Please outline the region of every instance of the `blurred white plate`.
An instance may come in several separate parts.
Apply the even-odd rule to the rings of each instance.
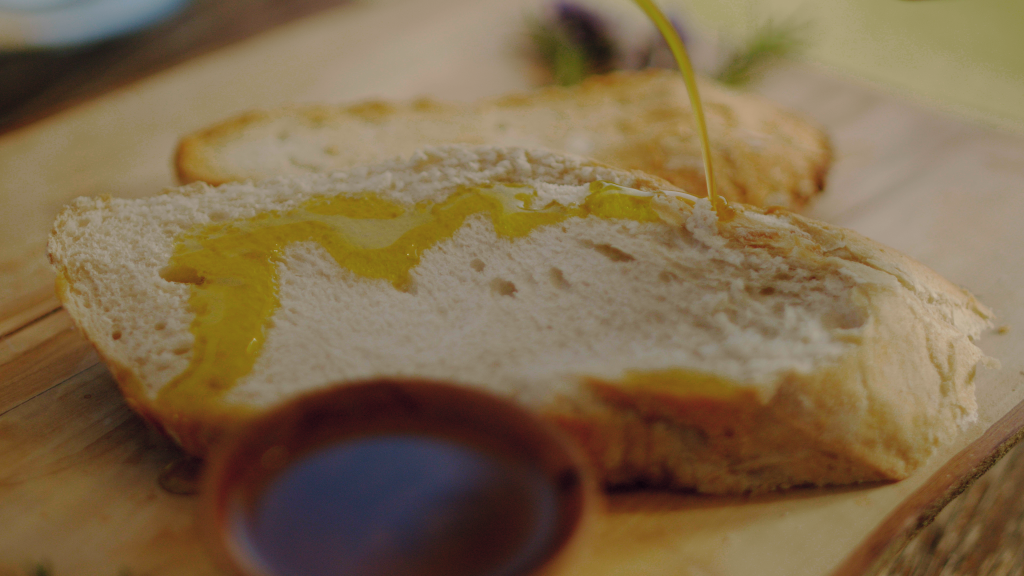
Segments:
[[[36,48],[57,48],[75,46],[129,33],[162,20],[174,14],[186,4],[189,0],[0,0],[0,51]]]

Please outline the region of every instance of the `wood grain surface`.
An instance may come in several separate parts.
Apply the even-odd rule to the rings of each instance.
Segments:
[[[952,502],[897,555],[879,567],[877,573],[881,575],[920,576],[1007,576],[1024,574],[1024,497],[1024,450],[1019,446],[1009,453],[965,492]]]
[[[61,204],[78,194],[148,195],[173,182],[168,159],[177,136],[246,108],[275,106],[288,101],[337,101],[369,96],[409,97],[420,94],[463,100],[527,87],[529,76],[516,58],[516,18],[528,8],[494,0],[392,0],[337,8],[198,58],[197,54],[253,31],[336,2],[310,0],[294,3],[233,0],[223,3],[196,1],[192,17],[217,34],[234,18],[260,23],[199,48],[189,48],[193,31],[172,31],[165,42],[155,32],[133,64],[130,49],[76,66],[109,74],[92,85],[82,79],[35,85],[3,121],[21,127],[0,138],[0,322],[0,527],[0,574],[29,574],[40,564],[58,574],[214,574],[195,535],[191,499],[160,490],[156,477],[181,454],[131,414],[89,345],[78,336],[52,296],[52,278],[43,255],[48,226]],[[885,93],[814,68],[794,65],[776,69],[756,90],[821,122],[833,134],[836,159],[827,195],[812,209],[815,216],[853,228],[905,251],[970,289],[994,308],[1009,332],[986,334],[981,347],[1004,362],[1001,371],[986,371],[978,382],[983,423],[905,483],[857,489],[792,492],[754,499],[706,498],[682,494],[616,495],[590,562],[578,571],[587,574],[826,574],[1002,574],[1020,573],[1023,505],[1016,496],[1024,485],[1024,458],[1018,448],[958,498],[898,556],[894,551],[1018,437],[1024,388],[1024,268],[1017,250],[1024,240],[1018,220],[1024,209],[1024,140],[911,105]],[[266,18],[246,15],[260,6],[271,6]],[[149,79],[135,80],[177,62],[184,62]]]

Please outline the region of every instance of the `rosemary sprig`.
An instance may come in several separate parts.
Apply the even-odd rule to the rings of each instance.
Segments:
[[[732,55],[721,69],[715,74],[715,78],[724,84],[738,86],[747,84],[758,77],[767,67],[782,58],[798,53],[806,46],[806,24],[793,21],[777,22],[769,20],[752,34],[745,47]]]

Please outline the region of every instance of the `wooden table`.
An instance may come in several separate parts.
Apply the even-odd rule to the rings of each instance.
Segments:
[[[181,454],[126,409],[108,374],[55,301],[43,247],[49,226],[63,202],[81,194],[148,195],[173,182],[168,160],[177,136],[243,109],[295,101],[340,101],[369,96],[408,97],[423,93],[459,101],[528,87],[528,65],[515,54],[519,15],[528,11],[531,0],[375,0],[317,12],[339,1],[311,0],[296,3],[237,0],[222,4],[208,0],[195,3],[190,13],[156,31],[76,54],[34,55],[29,59],[71,58],[69,68],[101,71],[105,77],[92,82],[85,72],[54,80],[0,115],[0,221],[0,575],[25,574],[39,564],[62,574],[213,574],[194,533],[192,499],[167,493],[155,483],[161,469]],[[755,89],[824,123],[834,138],[836,160],[827,194],[813,207],[812,215],[856,229],[908,253],[973,291],[995,309],[1006,331],[985,335],[981,347],[1003,361],[1002,370],[983,372],[978,382],[983,421],[904,483],[856,489],[799,491],[753,499],[641,494],[613,496],[597,550],[580,574],[864,574],[971,574],[1020,573],[1024,500],[1015,497],[1024,481],[1024,456],[1015,451],[944,512],[897,557],[890,557],[914,531],[1016,440],[1024,414],[1024,260],[1024,193],[1024,138],[970,125],[808,65],[780,66]],[[203,56],[204,51],[308,12],[316,14]],[[30,69],[22,62],[0,58],[0,72]],[[232,9],[243,15],[235,28],[222,22]]]

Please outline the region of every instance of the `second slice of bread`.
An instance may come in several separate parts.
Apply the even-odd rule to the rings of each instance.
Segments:
[[[640,170],[663,178],[697,197],[707,195],[699,141],[686,89],[678,73],[660,70],[596,76],[573,88],[551,87],[465,105],[422,100],[409,103],[370,102],[338,106],[309,106],[250,112],[186,136],[180,142],[175,161],[181,182],[203,181],[214,184],[284,175],[339,170],[409,154],[425,146],[456,143],[510,145],[548,149],[586,156],[622,168]],[[803,207],[821,191],[832,156],[827,137],[818,127],[770,102],[754,95],[735,92],[707,80],[701,86],[720,194],[731,200],[761,206]]]
[[[640,484],[692,488],[706,492],[756,491],[802,484],[824,485],[903,478],[976,417],[972,378],[983,354],[971,341],[989,323],[990,313],[972,297],[920,264],[850,231],[793,215],[735,205],[733,218],[721,221],[707,201],[672,192],[667,182],[570,156],[519,149],[450,147],[423,151],[408,158],[334,174],[211,187],[200,183],[146,199],[79,198],[60,214],[48,247],[64,305],[114,373],[131,405],[196,454],[203,454],[226,428],[249,414],[314,388],[383,375],[440,379],[508,395],[554,420],[583,444],[609,485]],[[230,388],[176,404],[164,402],[165,387],[188,368],[197,351],[189,298],[203,279],[168,279],[165,270],[179,241],[196,230],[274,213],[282,214],[312,199],[369,193],[409,207],[443,201],[462,190],[499,185],[535,190],[541,205],[576,205],[586,199],[593,181],[603,181],[653,196],[657,222],[576,216],[516,238],[502,237],[484,215],[471,216],[451,237],[424,251],[405,288],[352,273],[315,242],[291,243],[275,263],[279,305],[266,325],[266,340],[252,369]]]

